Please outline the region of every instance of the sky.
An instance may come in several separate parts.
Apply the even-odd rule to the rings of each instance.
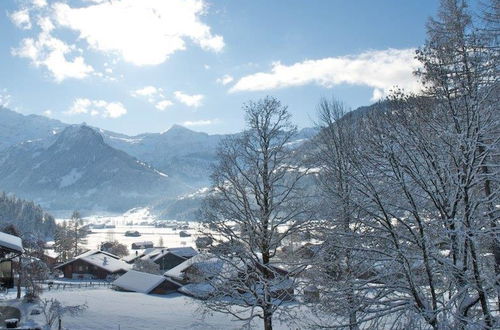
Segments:
[[[409,91],[418,91],[420,86],[412,73],[420,65],[414,58],[415,49],[425,42],[425,23],[437,10],[439,1],[361,0],[354,1],[332,0],[251,0],[0,0],[0,105],[25,114],[38,114],[70,123],[83,123],[130,135],[148,132],[163,132],[175,124],[212,134],[237,132],[244,128],[243,103],[269,95],[275,96],[288,106],[294,121],[300,128],[313,126],[317,115],[317,105],[322,97],[335,97],[353,109],[380,100],[396,86]]]

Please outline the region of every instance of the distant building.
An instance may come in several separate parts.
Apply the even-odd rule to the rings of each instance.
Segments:
[[[131,237],[139,237],[141,236],[140,232],[136,231],[135,231],[129,230],[131,231],[126,231],[124,235],[124,236]]]
[[[119,276],[131,269],[131,265],[121,260],[116,256],[107,252],[95,250],[91,250],[80,255],[69,261],[55,267],[56,269],[60,269],[63,273],[65,278],[80,279],[106,279],[112,276]]]
[[[12,263],[12,259],[16,258],[24,253],[24,251],[21,238],[6,233],[0,232],[0,285],[7,288],[12,288],[14,285],[14,280]]]
[[[113,286],[120,290],[125,291],[136,292],[148,294],[165,294],[176,291],[182,285],[172,280],[160,275],[151,274],[132,270],[130,270],[113,282]]]
[[[143,241],[141,242],[136,242],[132,243],[131,248],[134,250],[140,249],[144,249],[153,248],[154,247],[154,243],[151,241]]]
[[[141,259],[146,260],[150,260],[154,262],[160,266],[160,270],[165,271],[175,267],[180,264],[189,259],[197,255],[199,253],[191,247],[177,247],[175,248],[160,248],[154,249],[148,253],[142,256]]]
[[[40,258],[43,261],[50,267],[54,267],[59,261],[59,254],[57,253],[52,249],[43,249],[43,252]]]

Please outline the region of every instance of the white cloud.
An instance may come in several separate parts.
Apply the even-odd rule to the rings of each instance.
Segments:
[[[137,97],[142,96],[151,97],[157,95],[160,91],[162,89],[159,89],[153,86],[145,86],[145,87],[135,90],[131,92],[132,96]]]
[[[232,82],[235,79],[230,75],[227,74],[217,79],[216,82],[223,85],[226,85]]]
[[[42,8],[46,6],[47,4],[46,0],[32,0],[33,5],[35,5],[37,7]]]
[[[117,118],[124,115],[128,112],[121,102],[109,102],[102,100],[91,100],[87,98],[78,98],[74,100],[72,105],[68,111],[64,112],[64,114],[71,115],[75,115],[88,114],[92,116],[96,116],[100,115],[105,118]]]
[[[419,62],[414,58],[415,54],[415,49],[389,49],[381,51],[369,51],[353,56],[333,57],[317,60],[308,60],[288,66],[280,63],[273,63],[271,72],[261,72],[246,76],[238,80],[236,84],[229,90],[230,92],[249,91],[258,91],[310,84],[316,84],[326,87],[343,84],[366,86],[374,88],[373,99],[378,99],[386,95],[395,85],[408,91],[419,91],[421,87],[412,72],[419,66]]]
[[[52,110],[48,109],[49,110],[45,110],[43,113],[44,115],[48,117],[52,116],[53,113]]]
[[[181,91],[175,91],[174,94],[175,98],[180,102],[188,106],[193,107],[198,107],[202,105],[202,101],[204,97],[203,95],[199,94],[190,95],[185,93]]]
[[[48,17],[40,17],[37,22],[38,26],[40,27],[42,31],[47,32],[49,32],[53,30],[54,28],[54,26],[50,18]]]
[[[0,89],[0,107],[8,107],[10,104],[11,99],[11,95],[8,93],[6,89]]]
[[[103,115],[104,117],[115,118],[121,117],[127,113],[127,111],[121,102],[111,102],[111,103],[107,103],[104,108],[105,108]]]
[[[82,56],[74,56],[71,60],[66,57],[77,50],[75,47],[67,44],[63,41],[54,37],[47,31],[43,31],[39,34],[37,39],[27,38],[23,39],[19,48],[12,50],[12,54],[20,57],[30,59],[32,64],[38,67],[46,67],[57,83],[69,78],[81,79],[86,77],[95,70],[87,64]]]
[[[172,106],[173,104],[174,103],[169,100],[166,100],[166,99],[157,103],[155,107],[159,110],[162,111],[163,111],[168,107]]]
[[[114,1],[95,1],[87,6],[71,8],[67,3],[54,3],[54,17],[59,25],[79,32],[79,38],[87,41],[91,48],[107,53],[119,53],[125,61],[138,65],[157,65],[167,60],[169,56],[178,51],[186,49],[186,40],[188,39],[199,45],[202,49],[217,52],[221,51],[224,46],[223,36],[212,34],[211,28],[200,20],[206,9],[205,0],[149,0],[145,1],[129,0],[118,0]]]
[[[167,99],[164,95],[164,90],[161,88],[153,86],[145,86],[145,87],[132,91],[131,94],[133,97],[142,98],[146,98],[147,102],[154,105],[157,110],[164,111],[168,107],[172,106],[173,102]]]
[[[185,121],[181,124],[188,127],[205,126],[211,125],[216,123],[219,121],[216,119],[212,120],[207,120],[189,121]]]
[[[11,21],[19,28],[21,29],[28,30],[32,27],[28,9],[24,9],[17,11],[13,12],[10,16]]]

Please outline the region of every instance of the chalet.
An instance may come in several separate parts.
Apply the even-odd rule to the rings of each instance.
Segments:
[[[131,265],[121,260],[116,256],[107,252],[95,250],[91,250],[80,255],[69,261],[55,267],[55,269],[60,269],[63,273],[65,278],[82,279],[86,278],[91,279],[106,279],[113,276],[119,276],[131,269]]]
[[[160,275],[152,274],[131,270],[121,276],[112,283],[115,288],[119,290],[131,292],[136,292],[148,294],[165,294],[174,292],[182,286],[173,280]]]
[[[214,281],[224,281],[233,278],[247,279],[245,281],[254,281],[257,286],[259,280],[247,275],[252,273],[244,270],[244,265],[240,262],[236,265],[228,263],[210,254],[201,253],[191,258],[164,273],[164,276],[184,285],[178,291],[187,295],[202,299],[207,299],[214,289],[211,283]],[[287,271],[276,266],[271,266],[273,277],[271,281],[271,293],[274,298],[285,300],[292,300],[294,293],[294,283]],[[224,273],[223,278],[217,278],[220,273]]]
[[[154,247],[154,243],[151,241],[143,241],[141,242],[136,242],[132,243],[131,248],[131,249],[135,250],[142,249],[152,248]]]
[[[141,257],[141,259],[146,260],[150,260],[158,264],[163,271],[171,269],[191,258],[197,255],[199,253],[191,247],[178,247],[176,248],[157,248]]]
[[[14,281],[12,263],[12,259],[13,259],[21,255],[24,251],[21,238],[6,233],[0,232],[0,285],[7,288],[12,288],[14,285]]]
[[[213,277],[221,271],[223,265],[221,260],[208,254],[201,253],[185,261],[164,273],[165,276],[183,284],[194,283],[202,283]]]
[[[40,259],[46,263],[49,267],[54,267],[59,261],[59,254],[52,249],[43,249],[43,253],[41,254]]]

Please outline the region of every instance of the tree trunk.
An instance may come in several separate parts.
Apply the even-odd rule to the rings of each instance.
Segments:
[[[264,330],[272,330],[272,313],[271,313],[266,309],[264,309]]]
[[[17,299],[20,299],[21,297],[21,290],[22,272],[22,260],[20,256],[18,259],[19,263],[17,269],[18,274],[17,287]]]

